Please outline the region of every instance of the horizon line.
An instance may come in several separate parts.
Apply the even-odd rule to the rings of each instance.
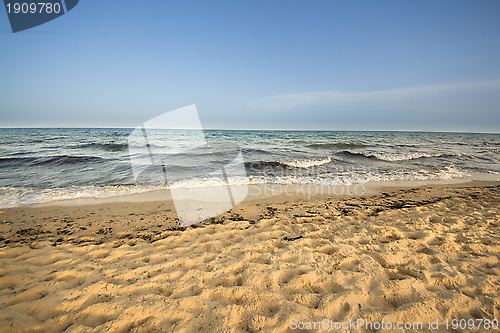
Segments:
[[[300,132],[298,131],[307,132],[305,131],[312,132],[397,132],[428,133],[452,133],[475,134],[500,134],[500,131],[496,132],[490,131],[479,131],[457,130],[379,130],[363,130],[341,129],[260,129],[256,128],[250,129],[239,128],[235,129],[223,128],[202,128],[202,130],[236,131],[293,131]],[[0,130],[3,129],[134,129],[137,127],[78,127],[74,126],[58,127],[4,127],[0,126]],[[191,130],[189,129],[174,129],[177,130]]]

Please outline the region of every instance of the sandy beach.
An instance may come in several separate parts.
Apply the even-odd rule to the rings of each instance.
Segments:
[[[195,333],[284,332],[500,332],[500,1],[195,1],[91,1],[69,0],[31,1],[5,0],[1,25],[0,110],[0,333],[142,333],[165,332]]]
[[[422,330],[416,326],[405,331],[436,331],[428,327],[429,322],[439,321],[439,331],[467,331],[450,327],[452,320],[500,320],[500,183],[475,183],[410,187],[388,187],[359,196],[280,196],[249,201],[220,216],[186,228],[179,227],[171,201],[115,202],[29,206],[4,210],[0,216],[0,332],[7,332],[209,332],[295,331],[299,328],[335,330],[334,323],[364,322],[422,323]],[[384,331],[364,325],[350,331]],[[314,327],[317,322],[330,327]]]

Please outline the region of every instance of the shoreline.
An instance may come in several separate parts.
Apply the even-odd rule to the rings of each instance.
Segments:
[[[434,185],[448,185],[474,183],[483,184],[500,183],[500,180],[475,180],[458,178],[456,179],[434,180],[413,180],[391,181],[374,181],[344,185],[299,184],[264,184],[230,185],[236,187],[247,187],[249,190],[249,196],[243,200],[243,202],[263,199],[274,196],[272,192],[286,193],[290,195],[300,194],[304,195],[317,196],[318,192],[322,194],[339,196],[346,195],[365,195],[374,194],[381,191],[385,188],[399,188],[414,187]],[[82,206],[102,204],[144,202],[167,201],[171,201],[170,189],[153,189],[144,192],[118,195],[101,198],[86,197],[82,198],[75,198],[28,204],[12,207],[8,207],[0,208],[0,210],[18,209],[34,207],[73,206]],[[208,186],[203,188],[218,188],[221,186]]]
[[[362,184],[362,191],[356,191],[357,185],[330,186],[300,185],[275,185],[270,187],[262,185],[250,186],[247,198],[231,210],[190,226],[181,226],[177,217],[174,204],[169,191],[164,190],[103,199],[76,199],[4,209],[0,215],[0,247],[9,246],[27,245],[36,247],[45,244],[59,245],[66,242],[78,244],[99,244],[112,241],[117,246],[127,243],[134,244],[138,241],[154,242],[163,239],[173,230],[183,230],[222,221],[236,215],[241,219],[256,221],[261,217],[267,215],[267,211],[258,207],[274,204],[291,204],[299,202],[313,205],[317,202],[334,202],[338,203],[349,202],[350,198],[381,200],[387,198],[401,201],[413,199],[397,195],[401,192],[441,192],[436,197],[447,197],[447,190],[460,189],[499,187],[500,182],[482,181],[473,181],[448,183],[443,181],[436,182],[401,182]]]

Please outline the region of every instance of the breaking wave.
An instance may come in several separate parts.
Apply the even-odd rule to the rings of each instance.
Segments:
[[[319,143],[307,145],[307,147],[315,149],[339,149],[356,148],[360,148],[367,147],[367,146],[363,144],[353,143],[343,142],[339,142],[341,143]]]
[[[355,158],[366,158],[371,159],[388,162],[395,162],[406,161],[424,158],[448,157],[459,156],[466,155],[464,154],[441,154],[443,153],[432,154],[420,152],[394,153],[379,152],[375,152],[363,153],[358,152],[342,151],[338,155]]]
[[[278,168],[282,167],[297,168],[308,168],[322,165],[327,164],[331,162],[331,158],[329,157],[319,160],[308,160],[286,161],[266,161],[246,162],[244,166],[248,169],[253,169],[257,170],[267,168]]]
[[[279,162],[287,166],[298,168],[308,168],[312,167],[319,166],[330,163],[332,158],[328,157],[327,158],[319,160],[309,160],[289,161],[290,162],[283,161]]]

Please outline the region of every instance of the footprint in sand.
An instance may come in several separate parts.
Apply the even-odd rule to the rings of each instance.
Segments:
[[[413,240],[416,240],[424,238],[426,234],[425,233],[424,231],[420,230],[417,230],[415,231],[406,232],[405,234],[405,237]]]
[[[37,304],[32,306],[26,313],[33,318],[38,321],[43,322],[59,316],[63,314],[64,310],[56,306],[46,306],[48,305],[43,303],[41,304]]]
[[[325,312],[328,314],[328,318],[330,318],[335,321],[340,321],[346,317],[351,310],[351,305],[347,302],[339,303],[341,302],[337,303],[332,303],[328,305]]]
[[[371,251],[363,251],[364,253],[368,255],[379,264],[384,268],[389,268],[390,266],[384,258],[379,254],[375,252]]]
[[[112,296],[108,294],[93,294],[87,298],[82,304],[80,308],[82,310],[90,306],[95,304],[108,302],[112,300]]]
[[[434,246],[438,246],[444,244],[445,240],[445,238],[440,236],[434,235],[432,235],[428,237],[425,242],[429,245]]]
[[[347,257],[336,263],[333,266],[334,269],[352,271],[354,271],[357,267],[359,263],[359,259],[351,257]]]
[[[77,323],[88,327],[95,327],[99,326],[103,324],[111,319],[108,315],[100,313],[95,313],[98,311],[96,310],[94,311],[87,311],[79,314],[76,318]]]
[[[289,269],[281,271],[279,271],[276,273],[274,273],[275,279],[276,282],[281,285],[283,284],[287,284],[288,283],[297,277],[301,275],[306,273],[306,271],[302,269],[292,268],[294,269]]]
[[[215,286],[220,286],[228,288],[236,286],[242,286],[243,284],[243,277],[240,275],[234,275],[236,276],[232,276],[220,278],[215,281]]]
[[[225,306],[230,305],[243,305],[248,302],[248,300],[253,298],[255,294],[253,292],[246,290],[241,290],[217,288],[212,290],[209,290],[207,296],[210,301],[213,301]]]
[[[73,272],[69,271],[70,272],[62,272],[58,274],[57,275],[56,281],[60,283],[60,284],[59,288],[64,289],[73,289],[81,285],[86,281],[85,276],[77,272]]]
[[[254,263],[261,264],[269,265],[271,262],[270,258],[264,254],[256,253],[247,253],[245,256],[245,260],[250,263]]]
[[[317,252],[323,253],[329,255],[335,254],[338,250],[338,247],[334,245],[326,245],[314,250]]]
[[[195,284],[187,284],[189,285],[185,285],[181,288],[177,288],[172,294],[171,297],[174,298],[183,298],[195,296],[200,295],[203,290],[199,285]]]
[[[48,295],[48,291],[43,287],[37,287],[30,289],[19,294],[9,299],[4,303],[9,306],[12,305],[25,302],[32,302],[39,299],[46,297]]]
[[[379,241],[383,243],[388,243],[396,241],[402,238],[402,236],[398,231],[390,230],[384,230],[381,232],[381,236],[379,240]]]
[[[276,300],[269,297],[261,296],[256,300],[255,304],[256,312],[267,317],[271,317],[275,315],[281,310],[281,306],[280,302]]]
[[[0,277],[0,290],[10,289],[13,291],[16,285],[16,281],[14,278],[8,277]]]
[[[319,295],[315,294],[301,294],[299,293],[295,294],[291,294],[287,299],[295,303],[312,309],[316,309],[318,308],[320,304],[321,298]]]
[[[417,244],[413,250],[414,252],[419,253],[430,255],[432,255],[436,253],[434,250],[422,244]]]

